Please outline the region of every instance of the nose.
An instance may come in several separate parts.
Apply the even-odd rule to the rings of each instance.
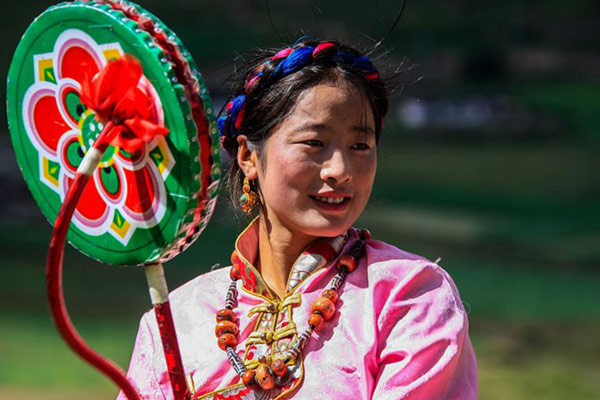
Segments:
[[[323,162],[321,170],[321,180],[329,182],[334,182],[338,184],[344,183],[350,181],[352,176],[348,156],[342,149],[335,149],[325,161]]]

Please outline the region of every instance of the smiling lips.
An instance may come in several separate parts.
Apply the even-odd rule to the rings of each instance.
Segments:
[[[342,211],[346,209],[348,205],[351,198],[350,196],[345,196],[340,193],[332,193],[323,196],[315,195],[311,195],[310,198],[321,208],[330,211]]]
[[[315,196],[313,197],[317,200],[331,204],[338,204],[343,202],[346,198],[347,197],[333,197],[319,196]]]

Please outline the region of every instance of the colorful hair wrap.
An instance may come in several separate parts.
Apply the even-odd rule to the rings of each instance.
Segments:
[[[378,71],[367,56],[362,55],[346,50],[326,50],[339,47],[334,42],[323,42],[315,46],[300,45],[283,49],[279,51],[268,60],[255,69],[246,77],[244,89],[244,93],[239,95],[228,102],[225,109],[226,113],[218,119],[218,127],[222,142],[225,137],[236,138],[245,118],[245,108],[246,96],[251,94],[258,88],[265,88],[275,83],[284,77],[294,73],[311,64],[316,57],[326,57],[335,63],[348,65],[362,72],[366,80],[370,81],[379,79]],[[274,65],[270,73],[265,72],[269,64]]]

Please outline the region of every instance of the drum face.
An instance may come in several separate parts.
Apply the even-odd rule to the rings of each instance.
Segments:
[[[83,194],[74,216],[68,236],[70,243],[85,254],[104,263],[129,265],[142,264],[170,258],[182,249],[182,240],[188,244],[196,238],[207,222],[214,206],[220,173],[218,143],[213,109],[200,76],[199,81],[204,109],[203,126],[196,126],[184,88],[179,84],[171,63],[149,34],[139,29],[138,25],[122,13],[107,6],[90,3],[70,3],[51,7],[34,21],[24,35],[16,51],[10,68],[7,85],[7,101],[9,126],[17,160],[30,191],[47,219],[52,223],[55,219],[80,163],[104,125],[80,101],[82,82],[96,73],[111,60],[129,53],[141,61],[144,75],[138,86],[153,97],[152,115],[155,122],[164,124],[171,132],[165,137],[158,137],[134,155],[110,145]],[[197,140],[200,131],[213,140]],[[204,157],[200,151],[200,145],[207,147]]]

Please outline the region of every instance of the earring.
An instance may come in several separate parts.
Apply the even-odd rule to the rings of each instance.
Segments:
[[[242,189],[243,193],[240,197],[240,202],[242,210],[248,215],[251,215],[253,208],[257,202],[257,197],[256,193],[251,190],[249,178],[245,177],[243,182]]]

